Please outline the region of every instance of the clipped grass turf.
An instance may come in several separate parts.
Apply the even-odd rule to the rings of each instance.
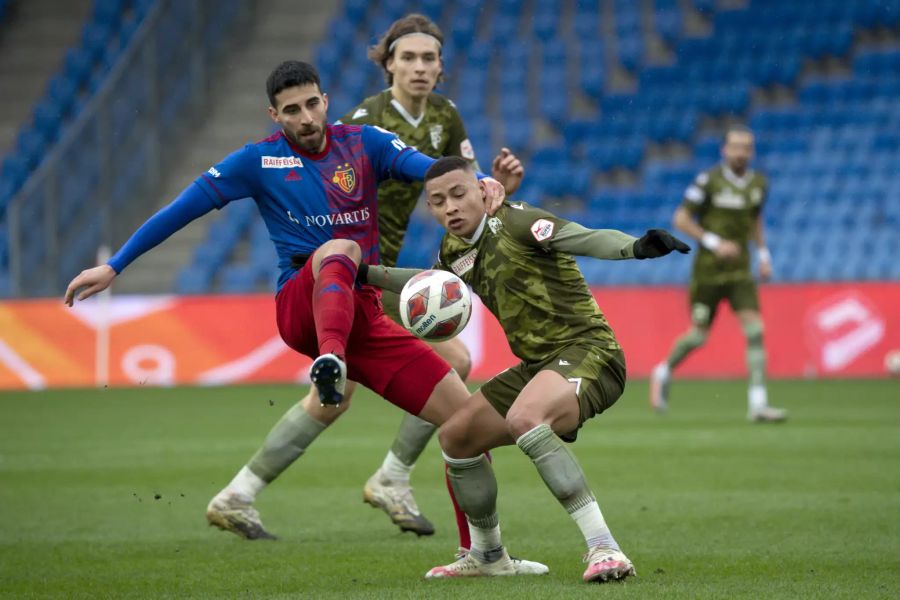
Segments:
[[[278,542],[247,542],[205,525],[205,504],[252,454],[270,427],[303,390],[289,387],[260,387],[58,391],[0,394],[0,597],[116,598],[255,597],[352,598],[558,598],[581,597],[658,598],[900,598],[900,384],[896,381],[772,382],[771,401],[792,411],[785,425],[750,425],[744,421],[745,389],[743,382],[675,382],[670,416],[658,417],[646,408],[646,382],[630,382],[625,397],[607,414],[586,425],[574,447],[616,537],[637,567],[638,577],[623,584],[588,585],[581,583],[583,545],[577,529],[545,488],[530,462],[514,447],[495,452],[504,538],[513,554],[549,564],[550,576],[458,581],[424,581],[422,576],[429,567],[452,560],[456,539],[437,443],[430,445],[413,475],[419,505],[439,530],[432,539],[399,533],[382,513],[361,503],[362,483],[381,462],[399,423],[400,412],[364,391],[350,412],[259,498],[258,506],[269,529],[282,537]]]

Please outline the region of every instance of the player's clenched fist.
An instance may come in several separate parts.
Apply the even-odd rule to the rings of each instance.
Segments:
[[[690,252],[690,247],[686,244],[663,229],[649,229],[643,236],[634,242],[633,247],[634,256],[636,259],[655,258],[667,255],[673,251],[677,251],[683,254]]]
[[[75,294],[80,288],[86,288],[78,294],[77,300],[84,300],[97,293],[102,291],[108,287],[117,274],[113,268],[105,264],[89,269],[83,271],[71,281],[66,290],[64,301],[70,307],[73,305]]]

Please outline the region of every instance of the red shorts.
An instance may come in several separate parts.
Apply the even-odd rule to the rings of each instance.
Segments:
[[[421,411],[438,382],[450,371],[451,366],[429,346],[389,319],[383,312],[378,294],[373,287],[354,288],[355,312],[346,350],[348,378],[364,385],[404,410],[415,415]],[[312,306],[312,295],[314,284],[311,259],[282,288],[276,297],[276,316],[279,333],[287,345],[296,351],[313,358],[319,356],[318,343]]]

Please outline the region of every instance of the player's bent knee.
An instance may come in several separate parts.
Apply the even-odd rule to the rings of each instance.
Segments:
[[[747,340],[752,343],[758,343],[762,341],[764,330],[763,322],[759,319],[749,319],[742,322],[742,329]]]
[[[467,457],[465,427],[460,424],[457,419],[451,418],[438,429],[438,438],[442,451],[449,456],[457,458],[463,457]]]
[[[307,395],[302,401],[303,406],[307,413],[314,419],[327,426],[331,425],[335,421],[348,410],[351,404],[353,393],[355,389],[355,383],[348,380],[343,400],[339,406],[323,406],[320,401],[314,387],[311,387]]]
[[[361,262],[362,254],[361,248],[358,243],[352,240],[344,239],[333,239],[323,244],[316,252],[320,260],[330,255],[341,254],[346,255],[357,263]]]
[[[517,439],[526,433],[545,422],[545,420],[538,415],[532,414],[529,411],[515,410],[515,405],[506,415],[506,423],[509,434],[515,439]]]
[[[469,351],[465,344],[457,338],[449,341],[433,344],[435,351],[450,364],[462,380],[466,380],[470,373],[472,364]]]

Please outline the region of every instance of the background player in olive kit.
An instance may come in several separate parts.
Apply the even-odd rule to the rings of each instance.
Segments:
[[[744,126],[733,126],[726,131],[720,164],[698,175],[694,183],[687,188],[683,202],[675,212],[673,223],[675,227],[700,242],[700,248],[695,260],[690,284],[691,328],[676,341],[667,359],[654,368],[651,379],[651,406],[659,412],[668,408],[668,392],[672,371],[692,352],[705,343],[720,302],[726,299],[738,318],[747,341],[747,362],[750,379],[748,394],[748,418],[755,422],[780,422],[786,419],[786,411],[768,406],[765,384],[765,353],[757,287],[752,274],[749,241],[756,243],[760,280],[767,281],[771,275],[771,256],[765,245],[763,207],[766,199],[768,184],[764,175],[750,168],[754,150],[753,132]]]
[[[476,158],[459,112],[451,100],[434,91],[442,76],[442,33],[437,25],[422,14],[410,14],[394,22],[369,53],[369,58],[383,69],[388,88],[364,100],[340,119],[341,123],[376,125],[394,133],[405,143],[432,157],[460,156],[478,168]],[[368,480],[364,488],[364,500],[373,506],[383,509],[401,529],[427,536],[434,532],[434,527],[420,512],[412,494],[409,481],[411,470],[436,430],[433,425],[413,415],[405,414],[394,441],[381,466]],[[401,183],[386,181],[379,186],[379,221],[381,264],[395,267],[411,216],[422,194],[423,183]],[[492,175],[504,185],[507,195],[515,192],[524,174],[521,162],[504,147],[492,163]],[[469,351],[459,338],[431,344],[440,355],[451,364],[463,380],[467,379],[471,366]],[[385,314],[400,324],[398,295],[386,289],[382,298]],[[462,513],[456,509],[461,551],[469,547],[468,531]]]
[[[398,133],[403,142],[429,156],[460,155],[474,164],[474,156],[459,115],[452,102],[432,92],[441,75],[441,31],[422,15],[410,15],[395,22],[369,55],[384,68],[391,88],[366,100],[335,124],[354,125],[374,125]],[[216,515],[227,509],[228,520],[242,525],[228,530],[250,539],[272,537],[264,528],[259,515],[253,505],[256,495],[298,459],[321,433],[349,408],[355,384],[348,380],[340,407],[322,407],[314,389],[275,424],[261,446],[232,482],[217,494],[210,503],[209,513]],[[364,494],[366,501],[383,509],[402,530],[429,536],[435,527],[419,512],[409,482],[410,470],[435,431],[433,425],[413,415],[406,415],[396,439],[381,468],[365,483]],[[410,216],[421,193],[421,182],[391,187],[383,182],[378,189],[379,248],[382,263],[395,264]],[[494,160],[493,169],[508,193],[515,190],[522,178],[523,170],[515,156],[505,150]],[[434,346],[464,380],[470,367],[468,352],[460,340]],[[385,312],[399,324],[398,295],[381,299]],[[468,531],[462,518],[460,546],[468,548]],[[231,500],[240,496],[240,504]]]
[[[585,581],[620,579],[634,574],[634,567],[613,538],[581,468],[562,440],[573,442],[582,423],[609,408],[623,393],[626,376],[624,356],[613,332],[590,291],[572,255],[581,255],[604,259],[655,258],[674,252],[689,253],[689,247],[663,230],[649,230],[640,240],[616,230],[592,230],[522,203],[505,203],[492,218],[486,214],[474,171],[466,161],[453,157],[439,159],[425,174],[426,197],[432,214],[448,231],[442,241],[438,267],[452,271],[470,285],[501,324],[513,353],[523,361],[493,378],[440,427],[439,438],[455,495],[468,520],[472,537],[471,551],[450,565],[435,567],[426,574],[428,578],[492,575],[509,562],[502,543],[496,507],[497,483],[485,452],[498,446],[516,444],[533,462],[548,487],[579,527],[587,544]],[[364,265],[358,276],[366,283],[397,290],[419,270]]]

